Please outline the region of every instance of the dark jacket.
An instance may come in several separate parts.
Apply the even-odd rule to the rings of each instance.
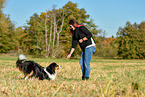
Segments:
[[[90,31],[84,26],[80,26],[82,27],[76,27],[76,28],[73,33],[72,40],[72,48],[75,48],[77,45],[78,42],[81,48],[83,52],[87,46],[92,44],[91,39],[92,35]],[[84,38],[85,37],[89,40],[84,41],[81,43],[79,43],[79,40]]]

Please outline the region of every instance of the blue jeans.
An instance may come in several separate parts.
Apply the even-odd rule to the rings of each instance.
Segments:
[[[90,62],[91,62],[92,54],[95,52],[96,49],[96,47],[92,46],[91,47],[85,48],[85,51],[84,52],[82,52],[81,59],[80,60],[81,69],[82,69],[82,74],[84,77],[89,77],[91,68],[90,68]],[[83,59],[85,59],[83,60]],[[84,61],[84,62],[83,62]]]

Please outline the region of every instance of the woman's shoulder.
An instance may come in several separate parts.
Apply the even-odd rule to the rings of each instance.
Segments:
[[[79,27],[82,28],[86,26],[82,25]]]
[[[83,29],[87,28],[83,25],[79,27],[79,29]]]
[[[88,30],[86,26],[80,26],[79,29],[82,30]]]

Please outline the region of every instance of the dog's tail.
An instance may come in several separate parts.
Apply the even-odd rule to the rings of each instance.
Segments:
[[[16,62],[16,67],[18,67],[21,71],[22,67],[22,61],[26,60],[27,58],[24,56],[26,55],[20,54],[17,61]]]
[[[18,58],[19,60],[23,60],[21,61],[28,59],[24,56],[26,55],[20,54]]]

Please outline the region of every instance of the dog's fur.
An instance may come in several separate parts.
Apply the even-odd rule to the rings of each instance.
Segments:
[[[20,58],[20,55],[17,61],[16,62],[16,67],[18,67],[20,71],[22,71],[24,74],[24,79],[28,79],[29,77],[33,77],[33,76],[38,79],[41,80],[47,79],[48,80],[55,80],[57,72],[56,74],[57,67],[58,68],[60,68],[60,65],[55,64],[57,63],[52,63],[47,67],[45,68],[41,66],[37,63],[33,61],[24,61],[26,58],[24,55],[21,55],[25,57],[25,58]]]

